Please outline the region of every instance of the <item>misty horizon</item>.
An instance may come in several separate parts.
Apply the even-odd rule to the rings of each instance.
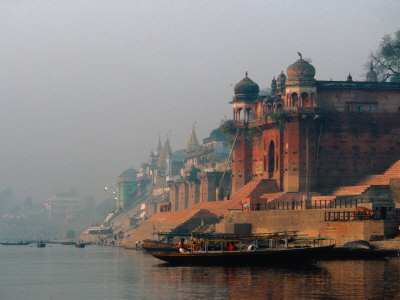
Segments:
[[[92,195],[97,202],[104,201],[104,187],[113,183],[122,172],[130,167],[138,169],[156,147],[160,135],[163,143],[168,135],[174,152],[185,147],[195,121],[199,141],[208,136],[212,130],[220,125],[221,120],[232,118],[231,100],[233,95],[233,86],[245,76],[245,70],[261,89],[269,88],[272,77],[276,77],[298,58],[296,51],[311,59],[318,80],[345,80],[350,72],[355,81],[364,80],[366,71],[364,67],[370,53],[377,49],[383,36],[397,31],[400,1],[338,1],[334,3],[317,1],[223,1],[219,2],[149,1],[56,1],[41,0],[33,1],[0,1],[0,55],[1,109],[0,128],[3,141],[0,153],[0,191],[13,188],[15,202],[21,202],[28,196],[38,203],[55,194],[76,188],[82,197]]]

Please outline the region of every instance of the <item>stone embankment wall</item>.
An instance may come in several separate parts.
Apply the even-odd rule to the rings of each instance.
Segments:
[[[220,232],[233,233],[235,224],[251,224],[253,234],[260,233],[287,231],[298,231],[299,235],[304,235],[312,237],[327,237],[334,238],[338,247],[349,241],[362,240],[369,240],[379,239],[396,234],[399,225],[399,221],[377,221],[373,220],[367,221],[339,221],[329,222],[325,221],[325,210],[292,210],[290,211],[267,211],[245,212],[234,212],[221,223],[216,225],[216,231]]]

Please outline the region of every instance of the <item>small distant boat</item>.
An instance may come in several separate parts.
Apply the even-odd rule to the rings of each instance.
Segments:
[[[75,243],[75,247],[78,248],[85,248],[86,245],[85,244],[83,241],[78,241]]]
[[[37,241],[37,247],[40,248],[44,248],[46,245],[43,241],[39,240],[41,241]]]
[[[61,242],[62,245],[74,245],[77,243],[73,241],[68,241],[66,242]]]
[[[4,241],[6,242],[1,242],[0,244],[3,245],[28,245],[32,243],[29,241],[27,241],[23,242],[25,241],[12,242]]]

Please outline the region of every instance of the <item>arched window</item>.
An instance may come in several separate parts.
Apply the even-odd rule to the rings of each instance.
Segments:
[[[253,120],[254,118],[254,114],[251,108],[248,108],[247,111],[247,118],[248,122],[249,120]]]
[[[293,107],[297,107],[299,106],[298,103],[298,97],[297,93],[293,93],[291,96],[292,100],[292,105]]]
[[[238,121],[242,120],[242,108],[239,108],[237,111],[237,120],[240,120]]]
[[[274,170],[275,166],[275,146],[273,141],[271,141],[269,145],[268,156],[268,166],[269,178],[273,177]]]
[[[308,95],[306,92],[303,92],[301,95],[301,106],[305,107],[309,107],[311,106]]]
[[[317,106],[317,103],[314,93],[311,93],[311,105],[315,107]]]

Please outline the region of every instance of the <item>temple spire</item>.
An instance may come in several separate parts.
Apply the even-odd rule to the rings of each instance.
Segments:
[[[161,152],[162,148],[160,135],[159,138],[158,144],[154,152],[155,157],[156,156],[159,156]]]
[[[196,134],[194,125],[196,124],[194,123],[193,122],[192,131],[188,141],[185,152],[188,153],[198,151],[200,147],[198,141]]]

